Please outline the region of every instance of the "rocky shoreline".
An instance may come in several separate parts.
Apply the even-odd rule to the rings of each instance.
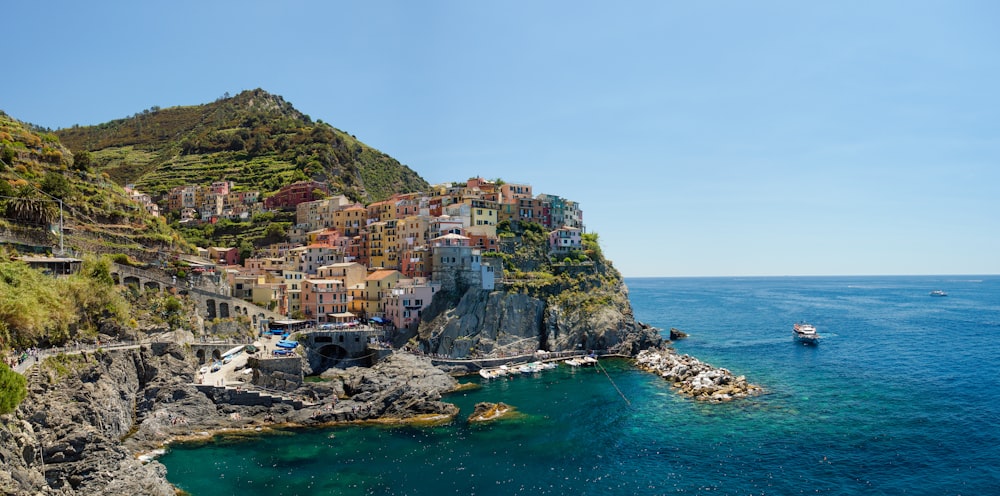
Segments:
[[[437,423],[450,421],[459,412],[455,406],[441,401],[441,395],[457,388],[458,381],[422,358],[406,354],[394,354],[373,367],[338,370],[324,382],[303,384],[289,394],[313,400],[299,408],[281,401],[269,406],[233,404],[233,395],[248,393],[226,387],[200,391],[194,381],[197,368],[188,352],[180,344],[64,357],[29,374],[29,395],[13,413],[0,417],[0,458],[6,470],[0,471],[0,493],[13,495],[122,494],[174,495],[177,491],[166,479],[166,468],[151,456],[168,443],[206,439],[218,433],[252,433],[281,428],[320,426],[347,423]]]
[[[639,368],[655,374],[672,383],[681,393],[700,401],[723,402],[764,393],[760,386],[749,383],[745,376],[735,376],[727,369],[714,367],[686,354],[682,355],[668,349],[648,349],[640,352],[636,358],[636,364]]]

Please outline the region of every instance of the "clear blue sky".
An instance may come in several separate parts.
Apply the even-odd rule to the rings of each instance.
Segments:
[[[102,123],[150,108],[208,103],[225,94],[259,87],[284,98],[313,119],[322,119],[402,161],[433,184],[479,176],[533,184],[536,193],[553,193],[581,202],[588,230],[599,234],[605,253],[626,276],[938,274],[1000,274],[1000,3],[989,1],[700,2],[470,1],[346,1],[8,2],[3,8],[3,75],[0,79],[0,108],[16,119],[52,128]]]

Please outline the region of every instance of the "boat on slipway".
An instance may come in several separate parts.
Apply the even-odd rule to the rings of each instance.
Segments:
[[[819,342],[820,337],[816,330],[815,326],[811,324],[802,322],[793,324],[793,335],[796,340],[800,342],[814,344]]]

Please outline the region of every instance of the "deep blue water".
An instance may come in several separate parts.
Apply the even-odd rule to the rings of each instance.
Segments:
[[[938,277],[627,278],[637,319],[666,330],[675,326],[691,336],[674,344],[679,351],[745,376],[768,391],[765,395],[724,404],[704,404],[676,395],[664,380],[632,368],[627,361],[602,361],[612,380],[596,369],[561,368],[538,375],[485,383],[481,389],[447,397],[463,410],[456,422],[441,427],[353,427],[293,431],[247,438],[219,437],[208,443],[174,446],[161,458],[173,483],[195,495],[282,495],[305,494],[438,495],[577,494],[614,495],[693,494],[774,495],[795,494],[908,494],[927,495],[1000,494],[1000,344],[1000,276]],[[502,401],[518,408],[521,418],[471,427],[464,420],[478,401]],[[793,343],[790,326],[801,319],[815,324],[823,339],[817,347]],[[945,298],[927,296],[934,288],[949,292]]]

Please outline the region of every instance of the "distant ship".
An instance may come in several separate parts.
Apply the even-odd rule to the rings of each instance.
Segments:
[[[942,290],[934,290],[929,293],[930,296],[938,297],[942,297],[947,296],[946,292]]]
[[[820,337],[815,328],[812,324],[804,323],[797,323],[793,325],[793,334],[796,340],[806,343],[818,343]]]

